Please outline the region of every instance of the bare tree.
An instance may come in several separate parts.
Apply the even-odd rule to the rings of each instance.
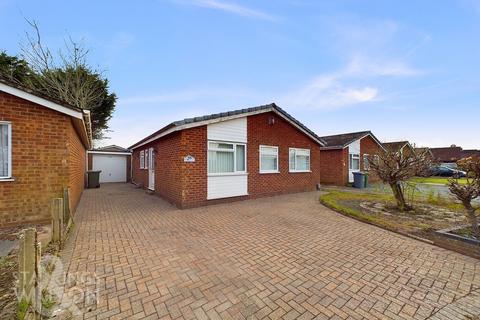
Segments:
[[[471,225],[473,235],[476,239],[480,239],[480,234],[477,211],[480,209],[480,206],[474,206],[472,203],[473,200],[480,197],[480,158],[475,158],[471,157],[469,158],[458,161],[458,167],[467,172],[467,180],[465,184],[460,184],[458,179],[450,179],[448,185],[450,191],[457,199],[461,201],[466,211],[466,216]]]
[[[425,173],[431,170],[432,163],[431,158],[425,151],[417,154],[402,154],[401,152],[391,151],[387,151],[377,156],[369,159],[371,171],[377,175],[383,183],[388,184],[391,188],[397,203],[397,207],[399,211],[412,210],[411,206],[407,204],[404,193],[405,183],[411,178],[420,173]]]
[[[110,118],[115,106],[116,95],[108,92],[108,81],[102,77],[101,72],[93,69],[87,63],[88,50],[70,37],[65,42],[65,50],[58,50],[58,55],[54,55],[44,44],[36,21],[26,21],[34,29],[32,34],[26,33],[26,44],[22,45],[22,55],[37,76],[30,79],[26,85],[47,95],[64,101],[74,106],[92,111],[92,127],[94,138],[102,138],[102,131],[108,129],[107,123]]]

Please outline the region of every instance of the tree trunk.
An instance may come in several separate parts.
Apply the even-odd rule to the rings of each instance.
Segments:
[[[399,183],[391,183],[390,186],[392,190],[397,203],[397,207],[399,211],[403,212],[406,208],[406,204],[402,189]]]
[[[473,237],[476,239],[479,239],[480,233],[478,221],[478,218],[473,207],[470,206],[470,208],[467,208],[467,213],[468,211],[467,217],[469,221],[471,224]]]

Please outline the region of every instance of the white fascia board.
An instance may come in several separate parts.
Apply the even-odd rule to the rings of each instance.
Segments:
[[[75,118],[82,119],[82,111],[76,111],[70,108],[61,105],[51,101],[35,95],[24,91],[14,87],[9,86],[3,83],[0,83],[0,91],[2,91],[15,96],[51,109],[70,116]]]
[[[361,137],[351,142],[351,143],[344,147],[344,148],[348,147],[355,142],[359,140],[361,140],[369,136],[381,147],[381,150],[382,148],[385,152],[386,150],[380,141],[379,141],[373,136],[369,133]]]

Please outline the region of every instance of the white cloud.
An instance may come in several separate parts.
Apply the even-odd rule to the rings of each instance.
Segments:
[[[270,21],[277,21],[279,18],[274,16],[258,10],[249,8],[232,2],[228,2],[217,0],[190,0],[189,3],[196,6],[210,9],[222,11],[245,17],[253,18]]]
[[[378,58],[375,60],[371,60],[359,55],[355,55],[350,61],[344,72],[350,75],[369,77],[381,77],[386,76],[401,77],[405,77],[421,75],[425,73],[424,71],[412,67],[403,61],[399,60],[387,60]]]
[[[336,109],[374,101],[380,100],[380,91],[377,78],[394,77],[410,77],[423,74],[422,70],[418,70],[401,61],[394,60],[390,61],[375,62],[357,55],[350,60],[343,69],[330,73],[319,75],[302,87],[289,93],[281,99],[281,102],[298,108],[313,109]]]
[[[340,81],[339,75],[328,75],[318,77],[310,82],[304,87],[290,93],[279,101],[293,107],[309,109],[335,109],[350,106],[375,100],[379,92],[377,88],[369,86],[356,87],[343,85]]]

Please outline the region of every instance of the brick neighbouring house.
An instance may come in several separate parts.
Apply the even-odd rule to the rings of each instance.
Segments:
[[[220,202],[247,199],[286,193],[315,190],[320,180],[320,153],[321,139],[311,131],[275,104],[262,106],[183,120],[174,122],[136,143],[128,149],[133,149],[132,162],[132,181],[173,203],[180,208],[199,206]]]
[[[86,151],[91,145],[90,113],[51,98],[44,96],[0,78],[0,226],[7,226],[34,223],[41,223],[50,221],[51,213],[51,199],[63,196],[63,187],[70,187],[70,209],[74,212],[84,188],[86,160]]]
[[[321,157],[320,158],[320,180],[322,184],[326,184],[342,186],[347,185],[353,181],[353,172],[368,171],[368,156],[374,156],[384,152],[384,148],[379,140],[375,137],[371,131],[357,132],[319,137],[326,144],[320,148]],[[374,175],[369,175],[369,181],[378,181],[378,177]]]
[[[460,146],[453,145],[449,147],[429,148],[432,154],[435,161],[442,164],[456,164],[456,162],[462,159],[470,157],[480,157],[480,150],[471,149],[469,150],[464,150]]]

